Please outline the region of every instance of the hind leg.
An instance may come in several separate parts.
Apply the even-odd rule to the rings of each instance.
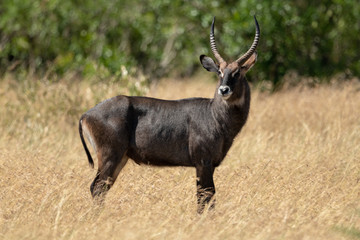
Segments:
[[[103,198],[107,192],[113,185],[118,175],[127,162],[128,158],[126,155],[125,151],[112,150],[108,151],[103,151],[98,153],[98,160],[99,166],[97,174],[95,178],[90,187],[90,190],[93,197],[96,198],[100,197]]]

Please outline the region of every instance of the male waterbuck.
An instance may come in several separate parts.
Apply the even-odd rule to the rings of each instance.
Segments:
[[[237,135],[247,120],[250,104],[250,89],[245,77],[246,72],[253,66],[257,58],[256,48],[258,44],[260,33],[259,26],[255,17],[256,32],[254,40],[249,50],[234,62],[228,63],[221,57],[216,47],[214,33],[214,19],[212,23],[210,35],[210,43],[211,49],[218,63],[208,56],[200,55],[200,62],[205,69],[218,75],[219,81],[214,98],[191,98],[172,101],[143,97],[116,96],[100,103],[80,117],[79,130],[82,143],[90,163],[93,167],[94,163],[83,137],[83,133],[96,152],[98,163],[98,170],[95,178],[90,187],[92,197],[104,195],[114,183],[119,173],[130,158],[139,164],[147,164],[159,166],[190,166],[196,168],[197,183],[198,213],[202,212],[205,205],[210,202],[212,208],[214,201],[210,201],[215,193],[213,178],[214,170],[223,160]]]

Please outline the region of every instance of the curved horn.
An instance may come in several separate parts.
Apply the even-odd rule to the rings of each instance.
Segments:
[[[244,64],[251,56],[255,51],[259,41],[260,33],[260,28],[256,18],[254,14],[254,16],[256,27],[256,31],[254,40],[249,50],[237,60],[236,61],[240,66]]]
[[[213,53],[216,59],[219,63],[220,64],[226,61],[220,56],[220,54],[218,52],[215,41],[214,29],[215,17],[214,17],[212,22],[210,36],[210,46]]]

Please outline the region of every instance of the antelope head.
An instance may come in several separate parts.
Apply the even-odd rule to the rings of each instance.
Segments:
[[[229,100],[240,96],[234,96],[240,94],[234,94],[239,87],[238,87],[245,78],[246,73],[255,63],[257,59],[256,47],[257,47],[260,35],[260,29],[257,21],[255,16],[254,16],[256,28],[255,38],[249,50],[235,61],[228,63],[222,58],[217,49],[215,41],[214,30],[215,16],[212,22],[210,36],[210,46],[213,53],[218,63],[217,63],[211,58],[205,55],[200,55],[200,60],[203,67],[208,71],[217,73],[219,77],[219,85],[217,90],[217,94],[224,100]]]

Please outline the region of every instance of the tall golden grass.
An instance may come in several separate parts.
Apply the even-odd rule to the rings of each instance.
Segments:
[[[20,83],[7,78],[0,81],[0,239],[235,239],[360,239],[360,84],[355,82],[337,85],[333,84],[313,88],[299,87],[271,94],[253,90],[250,117],[221,166],[216,169],[214,178],[217,189],[217,204],[214,211],[207,211],[201,216],[196,214],[195,170],[191,168],[161,168],[137,165],[129,161],[107,196],[104,206],[95,205],[90,196],[89,186],[95,176],[96,171],[88,166],[87,159],[80,142],[77,126],[80,115],[100,101],[119,94],[123,94],[127,91],[115,84],[90,83],[65,79],[57,83],[27,79]],[[188,81],[164,81],[152,86],[148,95],[169,99],[197,96],[212,97],[216,84],[205,80],[192,79]]]

